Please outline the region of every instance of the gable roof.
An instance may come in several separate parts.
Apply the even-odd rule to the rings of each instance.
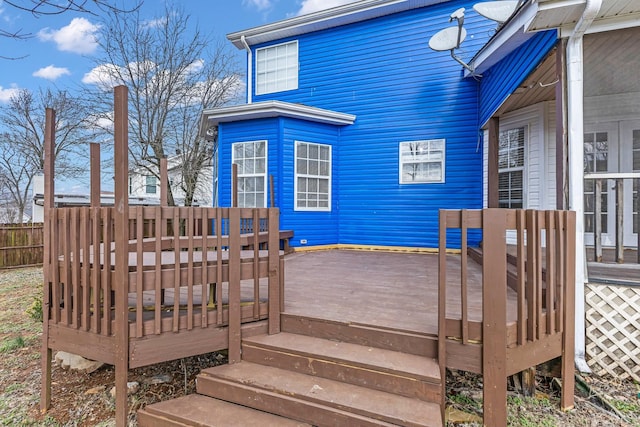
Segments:
[[[243,39],[250,46],[290,37],[367,20],[391,14],[440,3],[446,2],[448,0],[362,0],[336,7],[315,12],[236,32],[228,34],[227,38],[239,49],[244,49]]]

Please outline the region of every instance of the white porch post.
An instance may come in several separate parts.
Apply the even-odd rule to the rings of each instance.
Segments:
[[[583,85],[583,35],[596,17],[601,5],[602,0],[588,0],[583,13],[568,41],[566,54],[567,58],[568,109],[567,113],[568,129],[568,161],[569,177],[568,181],[569,197],[569,209],[576,211],[576,270],[575,278],[576,282],[575,315],[575,361],[577,369],[581,371],[590,371],[585,359],[586,342],[585,335],[585,274],[586,264],[584,248],[584,126],[583,108],[584,104]]]

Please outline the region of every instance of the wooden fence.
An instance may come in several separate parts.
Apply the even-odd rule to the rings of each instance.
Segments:
[[[0,269],[34,265],[41,265],[43,258],[43,224],[24,225],[20,224],[14,225],[4,225],[0,226]]]

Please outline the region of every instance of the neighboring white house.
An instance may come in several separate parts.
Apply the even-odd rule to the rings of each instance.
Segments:
[[[143,167],[139,167],[129,172],[129,188],[128,192],[131,197],[143,197],[160,199],[160,181],[158,177]],[[200,173],[194,196],[193,205],[208,206],[213,206],[213,170],[211,164],[202,169]],[[170,185],[174,199],[177,205],[183,204],[185,195],[182,189],[181,159],[180,155],[168,158],[168,176]]]

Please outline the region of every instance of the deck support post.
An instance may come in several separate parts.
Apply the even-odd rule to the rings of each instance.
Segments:
[[[115,274],[113,282],[115,293],[115,380],[116,394],[115,398],[116,414],[116,426],[123,427],[128,424],[128,400],[127,385],[129,362],[128,293],[128,237],[129,233],[128,226],[129,214],[127,185],[128,187],[128,94],[126,86],[117,86],[114,91],[114,116],[115,180],[114,186],[115,192],[114,204],[115,208]]]
[[[506,316],[507,298],[507,256],[505,236],[507,219],[505,210],[497,209],[484,209],[483,214],[483,253],[493,255],[483,257],[482,276],[483,329],[482,364],[483,386],[483,425],[494,427],[506,426],[507,416],[507,349],[506,328],[507,320]]]
[[[41,395],[40,408],[43,413],[50,408],[51,394],[52,351],[48,343],[49,331],[49,323],[51,303],[51,287],[50,283],[51,267],[51,211],[54,206],[54,164],[55,128],[55,111],[47,107],[45,115],[44,158],[44,217],[43,240],[43,297],[42,304],[43,326],[41,361],[42,376],[41,381]]]

